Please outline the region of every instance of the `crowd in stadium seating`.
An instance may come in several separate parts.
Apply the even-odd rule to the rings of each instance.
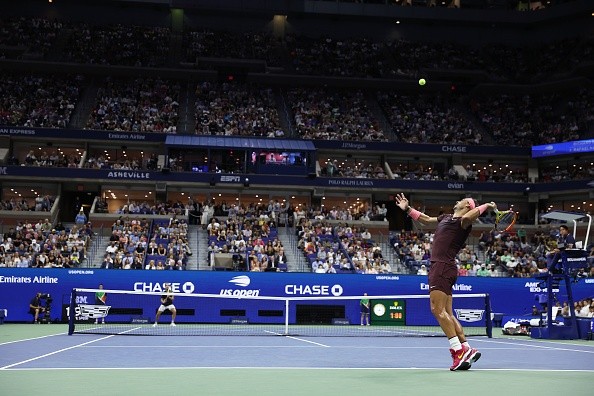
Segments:
[[[594,127],[593,111],[594,95],[591,89],[583,88],[576,92],[561,92],[553,94],[462,97],[456,104],[448,97],[381,94],[377,97],[396,137],[382,127],[367,108],[369,99],[360,93],[348,94],[311,89],[292,89],[287,96],[293,122],[301,138],[384,141],[388,139],[409,142],[461,144],[482,144],[484,140],[500,145],[526,145],[581,139]],[[594,48],[594,41],[586,39],[569,39],[527,49],[494,45],[478,50],[451,43],[423,43],[400,40],[392,42],[375,42],[366,38],[340,40],[323,37],[317,39],[288,35],[286,57],[299,72],[383,77],[401,73],[416,76],[421,69],[475,68],[484,71],[496,79],[514,81],[531,75],[539,81],[552,72],[560,69],[559,61],[564,62],[567,70],[588,59]],[[61,55],[54,58],[71,61],[149,66],[162,65],[167,58],[171,31],[165,28],[114,25],[100,26],[66,23],[41,19],[4,19],[0,25],[0,45],[8,46],[20,43],[13,31],[28,38],[28,44],[49,38],[42,46],[49,48],[58,33],[71,37]],[[99,101],[86,124],[88,128],[113,130],[176,133],[177,111],[180,88],[176,84],[147,80],[143,82],[138,80],[130,86],[109,81],[99,94]],[[243,89],[225,83],[222,89],[205,84],[197,88],[197,133],[280,137],[289,132],[280,128],[275,100],[269,87]],[[81,85],[78,78],[17,77],[7,74],[0,79],[0,92],[12,92],[0,104],[0,123],[4,125],[66,128],[78,98]],[[186,42],[192,43],[190,51],[198,56],[270,58],[270,52],[284,51],[275,38],[259,33],[244,35],[201,30],[186,33]],[[474,116],[465,113],[467,106]]]
[[[385,92],[378,94],[378,100],[389,120],[398,141],[409,143],[439,143],[475,145],[483,144],[482,134],[470,122],[459,107],[451,99],[436,95],[421,95],[411,96]]]
[[[571,180],[591,179],[594,178],[594,162],[585,160],[581,162],[577,161],[577,163],[570,164],[543,166],[540,169],[540,177],[539,181],[544,182],[557,182]]]
[[[413,96],[379,93],[378,99],[395,135],[394,140],[410,143],[442,143],[476,145],[484,143],[484,132],[497,145],[529,146],[536,142],[547,143],[582,139],[594,127],[594,115],[591,110],[594,102],[594,91],[584,89],[569,97],[559,95],[521,96],[505,95],[486,98],[469,98],[471,111],[480,121],[480,125],[473,125],[469,117],[455,105],[451,105],[437,97]],[[109,78],[105,86],[99,89],[98,100],[85,126],[90,129],[142,132],[177,133],[180,86],[160,80],[142,79],[123,81]],[[276,137],[285,136],[276,108],[275,98],[270,88],[244,88],[234,84],[204,83],[197,87],[196,116],[196,132],[201,134]],[[360,92],[350,93],[312,89],[293,89],[286,94],[297,134],[303,139],[327,139],[387,141],[389,137],[368,108],[368,99]],[[0,93],[7,92],[0,100],[0,125],[15,126],[66,128],[77,103],[82,77],[25,77],[7,74],[0,78]]]
[[[298,135],[304,139],[356,141],[384,141],[388,140],[378,122],[371,112],[367,105],[367,101],[362,91],[331,91],[318,88],[306,89],[301,88],[290,90],[287,94],[288,103],[291,107],[293,119]]]
[[[143,153],[138,153],[124,156],[113,160],[104,153],[99,153],[96,155],[89,155],[83,165],[84,168],[101,169],[128,170],[158,170],[158,158],[156,154],[152,154],[145,160]]]
[[[594,115],[591,110],[594,103],[594,94],[592,90],[582,89],[578,92],[562,95],[558,94],[520,95],[503,94],[494,96],[471,98],[470,107],[473,113],[480,119],[482,124],[494,139],[497,145],[530,146],[537,142],[543,144],[574,140],[578,140],[593,127]]]
[[[414,143],[483,144],[483,132],[496,144],[529,146],[535,142],[546,143],[583,138],[593,127],[594,91],[584,88],[576,92],[468,97],[454,103],[449,97],[402,95],[379,93],[377,98],[395,134],[392,140]],[[479,51],[444,43],[378,42],[364,38],[339,40],[327,38],[312,39],[298,36],[287,36],[289,66],[299,73],[368,77],[417,76],[420,69],[480,69],[499,81],[514,81],[530,75],[538,79],[588,60],[594,47],[592,41],[572,39],[527,50],[495,45]],[[170,30],[163,28],[68,24],[68,33],[61,22],[32,18],[19,18],[0,22],[0,46],[27,47],[26,53],[47,54],[59,33],[71,36],[60,59],[76,62],[141,66],[160,66],[165,64],[169,51]],[[180,87],[175,83],[149,79],[119,80],[110,78],[99,91],[98,101],[87,124],[87,128],[128,131],[176,133]],[[306,139],[387,141],[390,136],[380,125],[367,106],[374,99],[361,93],[300,88],[289,90],[286,96],[298,134]],[[283,135],[272,90],[230,84],[201,83],[196,90],[196,132],[204,134],[279,137]],[[27,76],[5,73],[0,78],[0,125],[67,128],[82,87],[82,77]],[[189,32],[186,37],[189,59],[200,57],[275,59],[282,48],[275,38],[261,34],[244,35],[204,31]],[[535,271],[540,256],[527,252],[512,235],[505,243],[498,241],[485,248],[485,268],[515,276],[524,276]],[[373,162],[343,166],[330,159],[322,164],[322,173],[328,176],[380,178],[389,177],[383,164]],[[460,178],[452,168],[445,173],[424,165],[390,165],[394,178],[428,180]],[[468,164],[466,180],[505,182],[527,181],[527,170],[502,171]],[[586,162],[584,166],[550,167],[541,170],[541,180],[554,182],[593,177],[594,167]],[[52,153],[31,153],[21,163],[31,166],[77,166],[80,158]],[[182,214],[186,208],[179,203],[146,204],[130,203],[121,208],[120,213]],[[85,166],[90,168],[143,169],[143,164],[136,160],[110,162],[103,156],[90,156]],[[26,201],[0,201],[3,210],[27,210],[38,207]],[[334,217],[346,220],[368,217],[368,213],[351,213],[346,210]],[[332,233],[339,248],[347,250],[356,242],[341,240],[335,228]],[[479,274],[478,260],[470,269],[467,261],[463,269]],[[465,101],[469,103],[472,115],[463,112]],[[52,206],[44,201],[40,210],[49,210]],[[514,259],[523,265],[509,268]],[[317,215],[329,219],[330,212]],[[472,116],[481,122],[473,126]],[[352,254],[350,264],[357,264]],[[350,230],[356,235],[362,230]]]
[[[50,211],[55,201],[55,197],[50,195],[40,195],[33,199],[22,198],[16,199],[17,198],[12,198],[4,200],[0,200],[0,210],[21,211],[31,211],[46,212]]]
[[[147,253],[145,269],[152,270],[185,270],[187,266],[189,258],[193,253],[189,247],[188,236],[188,225],[186,221],[174,218],[172,218],[167,221],[157,220],[153,221],[153,235],[147,249]]]
[[[319,74],[336,76],[390,78],[401,77],[416,77],[432,69],[444,70],[461,69],[483,71],[492,81],[536,81],[563,70],[569,70],[590,58],[594,48],[593,40],[568,39],[530,48],[520,48],[497,44],[493,44],[479,49],[458,43],[409,41],[404,39],[380,41],[367,38],[348,38],[338,39],[329,37],[311,38],[304,36],[287,35],[286,39],[291,65],[296,72],[302,74]]]
[[[296,208],[291,205],[286,209],[289,216],[294,218],[293,224],[298,224],[301,218],[320,220],[332,220],[349,221],[358,220],[367,221],[372,220],[381,221],[385,221],[387,210],[384,203],[382,206],[377,205],[370,207],[363,205],[359,207],[349,207],[333,206],[331,207],[323,205],[320,207],[311,205],[306,207],[300,206]]]
[[[410,162],[406,163],[402,162],[394,163],[389,164],[394,179],[413,180],[444,180],[445,177],[444,172],[439,170],[434,166],[428,163],[423,163],[416,161],[414,163]]]
[[[549,74],[570,69],[581,62],[590,59],[594,46],[591,40],[566,39],[528,49],[499,45],[489,45],[479,50],[468,46],[445,42],[412,42],[402,39],[394,39],[348,38],[339,39],[328,37],[313,38],[302,35],[287,34],[284,38],[287,47],[281,45],[281,40],[263,32],[251,32],[241,33],[197,28],[184,32],[182,46],[187,52],[182,56],[186,61],[195,62],[197,57],[206,58],[264,59],[270,66],[283,66],[286,60],[297,72],[309,74],[324,73],[341,76],[359,76],[390,77],[396,74],[416,74],[422,68],[457,69],[483,69],[494,78],[514,79],[529,76],[540,78]],[[52,50],[60,52],[55,56],[64,61],[100,64],[112,64],[153,67],[165,65],[170,53],[171,29],[165,27],[137,26],[125,26],[120,24],[102,25],[34,18],[20,17],[0,20],[0,45],[28,48],[27,54],[45,54]],[[65,47],[51,48],[60,33],[67,38]],[[23,56],[18,51],[7,56]],[[201,68],[210,68],[207,64],[200,64]]]
[[[373,240],[372,235],[366,227],[349,225],[348,221],[359,220],[369,220],[383,221],[387,213],[385,205],[376,205],[370,208],[350,209],[318,207],[299,208],[294,212],[296,228],[296,235],[298,239],[298,248],[303,252],[312,271],[318,273],[350,273],[367,274],[390,273],[394,270],[388,260],[383,256],[381,247]],[[329,224],[328,220],[340,220],[341,222],[336,225]]]
[[[84,165],[85,168],[100,169],[128,170],[136,170],[145,169],[141,160],[134,159],[118,161],[111,161],[107,160],[105,156],[101,156],[97,157],[89,157]]]
[[[163,215],[185,215],[186,211],[186,205],[180,202],[174,202],[170,201],[164,202],[138,202],[132,200],[123,205],[116,213],[119,214],[140,214]]]
[[[442,180],[488,182],[504,182],[508,183],[529,182],[527,169],[517,166],[487,164],[483,165],[474,163],[464,166],[462,175],[457,168],[451,167],[444,171],[442,165],[429,162],[413,161],[403,161],[395,163],[388,163],[389,172],[387,172],[381,164],[370,161],[357,160],[352,158],[346,158],[339,161],[335,159],[326,159],[325,162],[320,161],[320,176],[385,179],[390,178],[389,173],[394,179],[411,180]],[[570,173],[556,171],[555,175],[561,173],[567,177],[563,180],[572,180],[591,177],[594,171],[586,170],[588,167],[581,167]]]
[[[277,111],[275,107],[275,99],[272,90],[227,83],[219,84],[204,82],[196,87],[196,133],[210,135],[240,136],[281,137],[285,134],[281,127]]]
[[[104,258],[101,264],[101,268],[108,269],[142,269],[148,242],[147,242],[150,230],[150,223],[145,219],[132,219],[124,218],[116,220],[112,226],[112,233],[109,240],[109,244],[106,248]]]
[[[61,30],[63,26],[63,22],[41,18],[18,17],[2,19],[0,16],[0,47],[6,47],[0,50],[0,58],[11,57],[43,58],[50,50]]]
[[[301,218],[296,228],[296,234],[299,239],[298,246],[304,253],[311,267],[311,271],[317,273],[352,273],[354,268],[352,260],[349,260],[342,244],[335,236],[333,232],[333,227],[321,220],[309,220],[305,218]],[[358,269],[366,269],[368,264],[364,261]]]
[[[284,271],[288,269],[283,245],[278,238],[277,223],[285,212],[296,226],[297,246],[303,253],[313,273],[353,273],[366,274],[391,273],[395,270],[367,229],[349,224],[352,220],[383,220],[387,212],[386,205],[357,210],[319,207],[285,207],[277,201],[272,201],[267,205],[260,204],[240,205],[212,204],[208,203],[187,209],[203,213],[201,222],[208,233],[209,263],[214,266],[213,253],[233,253],[235,268],[239,270],[262,271]],[[474,246],[470,245],[461,250],[456,259],[460,276],[529,277],[546,271],[546,255],[555,242],[554,232],[545,227],[529,236],[521,226],[516,233],[497,234],[493,231],[484,231]],[[404,265],[409,273],[425,275],[430,265],[432,234],[404,231],[393,235],[391,240],[397,261]],[[575,276],[594,277],[594,247],[590,247],[589,267]],[[165,245],[161,246],[153,241],[150,245],[157,252],[164,256]],[[330,225],[327,220],[342,220],[339,225]],[[147,260],[148,267],[159,269],[158,260],[153,265]],[[138,206],[133,202],[132,211]],[[227,217],[220,220],[218,216]]]
[[[16,165],[20,164],[24,166],[49,167],[63,167],[74,168],[78,167],[81,159],[81,156],[75,153],[70,154],[66,154],[60,150],[52,150],[49,154],[46,150],[37,155],[35,154],[34,150],[30,150],[26,155],[23,160],[15,164]]]
[[[82,23],[71,25],[73,31],[64,50],[63,59],[68,62],[132,66],[141,67],[156,67],[165,65],[168,57],[171,32],[169,28],[162,27],[113,25],[90,25]]]
[[[385,53],[386,44],[365,38],[336,39],[331,37],[311,38],[300,36],[288,35],[286,39],[291,65],[294,71],[300,74],[313,75],[319,74],[331,76],[352,77],[371,77],[380,78],[391,77],[394,73],[394,66],[390,64]]]
[[[120,269],[173,270],[185,270],[192,252],[189,247],[186,221],[173,218],[166,220],[157,219],[150,222],[145,219],[132,219],[125,217],[117,220],[112,226],[112,233],[109,244],[106,248],[101,268],[106,269]]]
[[[11,74],[3,72],[0,76],[0,125],[15,126],[57,128],[66,128],[79,96],[79,91],[83,78],[79,76],[75,77],[58,76],[24,75]]]
[[[197,62],[199,69],[210,69],[208,62],[201,61],[197,58],[225,58],[242,59],[265,60],[267,66],[277,67],[282,65],[282,60],[280,54],[280,40],[268,34],[259,32],[237,33],[226,31],[215,31],[207,29],[189,31],[184,33],[184,47],[186,51],[185,57],[187,62]]]
[[[585,318],[594,318],[594,300],[591,298],[588,298],[574,302],[574,312],[575,316]],[[570,309],[565,305],[562,309],[562,315],[565,317],[570,316],[566,313]]]
[[[85,127],[91,129],[142,132],[176,133],[178,118],[178,101],[180,89],[179,84],[158,79],[142,78],[131,80],[121,80],[113,78],[107,78],[104,85],[99,89],[97,96],[97,102]]]
[[[288,34],[283,38],[287,47],[281,45],[281,40],[263,32],[235,33],[202,28],[184,32],[182,48],[186,48],[185,60],[195,62],[197,57],[210,58],[261,59],[273,66],[282,66],[286,63],[300,74],[326,74],[334,76],[391,77],[402,75],[416,76],[423,69],[460,69],[483,70],[493,79],[514,81],[540,79],[563,70],[570,70],[580,63],[589,60],[594,48],[593,40],[583,39],[566,39],[529,48],[520,48],[509,45],[492,44],[479,49],[457,43],[445,42],[423,42],[398,39],[344,38],[340,39],[328,37],[311,38],[304,35]],[[20,18],[1,21],[0,44],[9,45],[33,46],[33,52],[48,52],[60,31],[68,36],[68,41],[57,57],[64,61],[100,64],[115,64],[133,66],[161,66],[166,64],[170,51],[171,29],[162,27],[111,25],[92,25],[35,18]],[[206,69],[211,67],[203,61],[199,66]]]
[[[556,245],[556,237],[544,228],[537,231],[532,235],[527,235],[525,229],[521,228],[514,234],[490,232],[486,231],[481,233],[477,245],[473,246],[469,245],[462,249],[457,256],[456,261],[459,276],[526,277],[530,277],[547,271],[547,255]],[[422,266],[429,267],[432,236],[431,232],[427,234],[403,231],[392,237],[391,242],[401,262],[405,264],[412,273],[417,273]],[[589,266],[578,276],[589,277],[594,277],[594,247],[592,247],[589,256]]]
[[[506,165],[480,164],[467,164],[464,168],[465,175],[456,175],[459,177],[454,177],[455,180],[463,180],[479,182],[504,182],[508,183],[525,182],[529,182],[527,169],[523,167]]]
[[[34,223],[28,220],[18,222],[17,227],[11,227],[7,232],[3,234],[0,246],[0,267],[37,268],[69,268],[78,266],[86,258],[88,245],[93,232],[91,224],[84,224],[67,229],[59,223],[54,226],[46,219]]]
[[[385,179],[389,178],[380,162],[364,161],[358,161],[351,158],[340,159],[340,163],[337,159],[328,159],[324,162],[320,162],[322,176],[335,177],[364,178]]]
[[[215,209],[212,204],[206,203],[203,208],[204,215],[202,223],[208,234],[208,241],[209,265],[218,266],[215,257],[217,253],[230,253],[233,257],[233,267],[237,270],[246,270],[254,272],[272,272],[287,271],[287,257],[285,253],[285,248],[278,237],[277,222],[280,211],[280,204],[276,201],[271,201],[267,204],[231,205],[226,208],[227,219],[221,220],[214,215]]]

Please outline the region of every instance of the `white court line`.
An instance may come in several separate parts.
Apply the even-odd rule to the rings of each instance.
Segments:
[[[509,345],[517,345],[529,347],[529,348],[544,349],[563,351],[579,352],[583,353],[594,354],[594,349],[590,350],[574,349],[557,347],[553,346],[539,345],[520,343],[515,343],[502,341],[488,340],[480,339],[482,340],[475,340],[478,341],[488,343],[504,344]],[[571,344],[574,345],[576,344]]]
[[[594,349],[594,343],[590,344],[585,343],[583,344],[577,344],[570,342],[558,342],[562,340],[546,339],[540,339],[526,338],[529,340],[536,343],[551,344],[561,345],[565,346],[566,345],[590,348]],[[519,341],[524,338],[504,337],[502,338],[492,338],[494,339],[483,338],[481,339],[488,340],[496,340],[500,339],[509,340]]]
[[[120,371],[125,370],[198,370],[260,370],[264,368],[268,370],[338,370],[342,371],[347,370],[365,370],[408,371],[412,371],[416,370],[423,371],[450,371],[441,367],[430,367],[424,368],[418,367],[396,367],[392,368],[380,367],[279,367],[275,366],[271,367],[262,366],[258,367],[235,366],[237,367],[225,366],[218,367],[208,366],[198,366],[190,367],[186,366],[180,367],[115,367],[111,368],[105,367],[93,367],[47,368],[27,368],[9,369],[6,371],[67,371],[90,370],[96,371],[99,370],[116,370]],[[510,368],[474,369],[474,368],[469,371],[482,371],[486,372],[493,371],[524,372],[563,373],[575,372],[580,373],[594,373],[594,370],[582,369],[528,369],[522,368],[514,369]]]
[[[80,344],[65,348],[55,351],[26,360],[8,365],[6,366],[0,367],[0,370],[5,370],[12,367],[16,366],[33,361],[46,357],[63,352],[69,350],[84,346],[85,345],[100,341],[116,336],[117,335],[111,335],[93,340]],[[132,329],[118,334],[124,334],[129,331],[138,330],[136,329]]]
[[[29,341],[51,337],[61,335],[65,335],[68,333],[61,332],[63,333],[50,334],[52,335],[47,335],[36,337],[11,341],[0,343],[0,346],[16,343],[20,342]]]
[[[219,345],[88,345],[83,348],[142,348],[158,349],[156,348],[166,349],[170,348],[175,349],[181,348],[185,349],[214,348],[226,348],[235,349],[239,348],[244,349],[254,348],[261,349],[266,348],[270,349],[281,348],[312,348],[315,346],[303,345]],[[444,346],[426,347],[408,347],[386,346],[353,346],[344,345],[340,346],[328,346],[335,349],[380,349],[384,350],[395,349],[401,349],[405,350],[409,349],[420,350],[420,349],[443,350]],[[480,350],[500,350],[523,351],[527,351],[534,350],[531,348],[495,347],[485,347]]]
[[[255,348],[259,349],[266,348],[315,348],[315,346],[309,345],[280,345],[276,346],[268,345],[200,345],[130,345],[92,345],[90,346],[84,346],[84,348],[149,348],[154,349],[161,348],[165,349],[169,348],[174,349],[181,348],[185,349],[200,348],[226,348],[235,349],[239,348],[244,349]]]
[[[330,348],[331,346],[319,343],[312,341],[306,340],[301,338],[290,336],[286,336],[286,338],[294,339],[295,340],[304,342],[313,344],[319,346],[323,347]]]
[[[278,333],[270,331],[266,331],[264,332],[276,335],[283,336],[286,338],[288,338],[304,342],[313,344],[319,346],[323,347],[330,348],[330,346],[312,341],[307,340],[300,338],[292,336],[286,336],[280,333]]]

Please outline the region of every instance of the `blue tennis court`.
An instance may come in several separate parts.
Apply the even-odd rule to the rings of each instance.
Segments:
[[[558,393],[560,389],[549,388],[546,384],[551,380],[563,381],[562,389],[571,389],[575,395],[591,394],[591,380],[594,373],[594,343],[586,341],[557,342],[517,338],[499,338],[473,337],[469,341],[484,354],[469,372],[449,372],[450,359],[445,337],[412,338],[252,336],[167,336],[163,337],[77,334],[69,337],[65,331],[0,343],[0,377],[14,392],[5,394],[26,394],[37,389],[35,382],[20,382],[19,378],[37,377],[57,384],[95,385],[116,391],[146,389],[150,392],[161,387],[160,378],[183,394],[194,386],[194,380],[199,377],[201,389],[211,389],[206,394],[226,394],[268,383],[293,390],[283,394],[306,394],[299,391],[311,387],[310,394],[322,394],[327,385],[345,395],[359,393],[352,383],[356,379],[358,386],[379,392],[407,383],[412,393],[425,394],[462,379],[481,387],[492,380],[500,395],[504,383],[535,386],[533,380],[539,380],[539,395]],[[0,328],[14,327],[59,330],[62,326],[11,325]],[[241,387],[227,389],[228,382],[240,380]],[[491,394],[492,389],[485,388],[483,394]],[[135,383],[143,377],[147,382]],[[437,378],[445,384],[433,382]],[[260,394],[267,394],[264,387]]]

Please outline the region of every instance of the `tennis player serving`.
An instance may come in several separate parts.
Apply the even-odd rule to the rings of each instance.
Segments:
[[[159,319],[161,315],[165,310],[169,310],[171,314],[171,326],[176,326],[175,323],[176,313],[176,309],[173,303],[174,295],[171,289],[171,284],[166,283],[164,292],[166,293],[161,296],[161,304],[157,311],[155,322],[153,325],[153,328],[157,326]]]
[[[452,302],[452,289],[457,279],[458,270],[455,261],[455,257],[463,246],[472,229],[472,223],[483,213],[489,209],[496,209],[496,204],[492,202],[477,206],[473,198],[466,198],[457,202],[453,208],[453,214],[443,214],[437,217],[431,217],[409,206],[408,199],[402,194],[397,194],[395,200],[399,208],[406,212],[412,219],[424,225],[437,224],[431,251],[431,264],[428,277],[431,311],[448,339],[453,363],[449,370],[467,370],[480,358],[481,354],[477,349],[471,348],[467,341],[461,325],[453,313]]]

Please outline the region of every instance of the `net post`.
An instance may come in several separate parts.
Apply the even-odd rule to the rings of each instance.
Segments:
[[[68,335],[72,335],[74,333],[75,327],[75,305],[77,293],[76,289],[72,289],[70,299],[68,317],[69,322],[68,331]]]
[[[490,302],[490,298],[489,293],[485,294],[485,304],[486,326],[486,330],[488,338],[492,338],[492,330],[493,326],[492,319],[492,312]]]
[[[285,326],[284,335],[288,335],[289,334],[288,330],[289,322],[289,299],[285,299]]]

